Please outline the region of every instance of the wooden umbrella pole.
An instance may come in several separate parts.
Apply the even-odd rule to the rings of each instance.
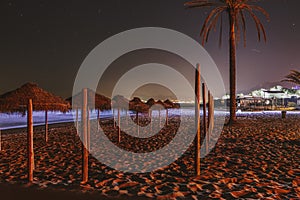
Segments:
[[[120,120],[120,108],[118,108],[118,140],[119,144],[121,140],[121,133]]]
[[[196,159],[196,175],[199,176],[200,176],[200,166],[201,158],[200,160],[201,140],[201,136],[200,117],[200,86],[201,82],[200,78],[200,66],[198,63],[196,67],[195,78],[195,91],[196,97],[195,102],[196,104],[195,109],[195,128],[197,132],[196,137]]]
[[[45,141],[47,144],[48,140],[48,112],[46,109],[45,114]]]
[[[78,131],[79,125],[78,119],[79,121],[78,116],[78,108],[76,108],[76,128]]]
[[[150,132],[152,135],[152,130],[153,132],[152,128],[153,129],[152,125],[153,127],[152,115],[152,111],[153,110],[149,109],[150,115]]]
[[[206,103],[206,86],[204,82],[202,85],[202,91],[203,107],[203,127],[204,137],[207,138],[207,117],[206,112],[207,108]],[[206,151],[207,149],[207,142],[205,142],[206,144]]]
[[[159,107],[159,128],[161,128],[161,109]]]
[[[138,137],[140,132],[139,121],[139,112],[137,110],[137,131]]]
[[[85,184],[88,180],[88,160],[87,141],[87,89],[83,89],[82,94],[83,94],[82,111],[81,115],[82,115],[81,119],[82,125],[81,124],[82,134],[82,155],[82,183]]]
[[[125,113],[126,125],[128,125],[128,111],[129,110],[125,109]]]
[[[209,128],[208,133],[208,143],[210,140],[210,138],[212,134],[212,132],[214,125],[214,100],[212,95],[210,93],[209,100],[209,122],[208,124]]]
[[[1,145],[2,141],[2,137],[1,130],[0,131],[0,151],[2,151],[2,143]]]
[[[97,109],[97,130],[101,129],[100,128],[100,109]]]
[[[214,127],[214,98],[215,97],[211,96],[211,129],[215,128]]]
[[[168,108],[166,108],[166,125],[168,125]]]
[[[90,110],[88,106],[87,108],[87,148],[89,152],[90,150]]]
[[[211,94],[209,89],[208,91],[208,115],[207,119],[208,129],[206,137],[205,136],[206,142],[206,146],[205,144],[206,151],[208,154],[209,148],[210,132],[211,116]]]
[[[33,141],[33,124],[32,109],[33,111],[32,105],[32,101],[30,98],[28,102],[27,113],[27,127],[28,135],[27,133],[28,139],[27,137],[28,149],[28,181],[31,182],[33,181],[33,177],[34,163],[34,158]]]
[[[115,117],[115,111],[113,107],[113,127],[116,128]]]

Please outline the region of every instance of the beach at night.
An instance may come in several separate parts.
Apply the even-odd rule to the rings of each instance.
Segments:
[[[91,156],[89,162],[89,181],[85,184],[81,184],[81,143],[73,123],[50,125],[49,138],[49,143],[45,144],[43,137],[44,127],[35,127],[35,165],[34,180],[32,184],[27,184],[26,159],[26,129],[15,129],[2,131],[2,147],[0,163],[1,177],[1,184],[18,185],[24,190],[40,191],[41,195],[50,191],[55,199],[70,198],[79,194],[78,198],[89,197],[93,199],[98,195],[115,199],[124,199],[130,197],[165,199],[185,198],[190,199],[204,198],[209,199],[228,199],[241,198],[264,199],[299,199],[300,190],[300,170],[296,166],[300,165],[299,154],[299,113],[289,112],[286,119],[282,119],[280,112],[267,113],[243,114],[238,115],[241,124],[237,126],[226,126],[213,150],[201,161],[201,173],[200,177],[194,177],[194,145],[190,146],[188,150],[177,160],[169,165],[149,173],[124,173],[106,166]],[[110,139],[115,139],[118,132],[111,127]],[[132,149],[135,147],[125,145],[130,143],[124,137],[123,148]],[[107,120],[101,126],[106,127],[112,126],[111,121]],[[3,191],[9,195],[13,195],[13,191]],[[165,134],[165,140],[173,136]],[[36,199],[33,195],[32,199]]]
[[[81,0],[61,1],[30,0],[25,2],[14,0],[3,0],[0,4],[1,21],[0,54],[0,198],[4,200],[26,199],[33,200],[47,199],[66,200],[130,199],[187,200],[214,199],[227,200],[236,199],[295,200],[300,198],[300,42],[299,31],[300,23],[299,0],[177,0],[151,1],[141,0],[85,1]]]

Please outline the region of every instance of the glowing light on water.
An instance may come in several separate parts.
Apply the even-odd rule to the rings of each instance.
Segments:
[[[20,114],[10,114],[0,113],[0,130],[10,129],[17,128],[22,128],[27,126],[27,117]],[[48,120],[49,124],[61,123],[68,122],[73,122],[73,117],[72,112],[75,114],[75,110],[67,113],[55,112],[48,112]],[[183,117],[187,116],[194,116],[195,113],[193,109],[187,108],[181,109],[169,109],[169,116],[175,115],[179,115]],[[242,111],[237,112],[237,116],[250,115],[254,116],[259,115],[280,115],[282,111],[267,111],[247,112]],[[45,122],[45,112],[33,112],[33,116],[34,126],[43,125]],[[113,113],[111,109],[107,111],[101,112],[101,118],[111,118]],[[215,110],[214,113],[216,116],[220,116],[229,115],[229,111],[223,111]],[[97,119],[97,110],[92,110],[90,117],[92,119]],[[300,111],[288,111],[287,114],[290,115],[299,115]],[[159,111],[155,109],[152,113],[152,117],[159,117]],[[161,117],[165,117],[166,113],[164,109],[160,113]],[[121,111],[121,117],[126,115],[125,111]],[[130,115],[134,115],[134,113],[129,110]],[[79,112],[79,121],[80,119],[80,110]],[[117,113],[115,111],[115,116]],[[200,114],[202,115],[202,111]]]

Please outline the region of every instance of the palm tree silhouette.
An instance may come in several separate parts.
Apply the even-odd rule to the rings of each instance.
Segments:
[[[184,4],[187,8],[212,8],[212,9],[206,18],[203,24],[200,35],[202,38],[202,44],[207,43],[209,35],[212,30],[215,30],[220,18],[220,26],[219,45],[223,44],[222,43],[223,25],[223,14],[226,13],[229,19],[229,40],[230,62],[230,118],[229,123],[232,123],[236,121],[236,45],[240,39],[240,33],[242,32],[243,36],[244,46],[246,46],[246,14],[250,15],[253,20],[255,24],[258,36],[258,40],[261,41],[261,34],[265,42],[266,40],[266,35],[264,27],[262,23],[255,13],[258,12],[263,14],[269,22],[269,15],[262,7],[248,3],[257,2],[257,0],[194,0],[188,2]]]
[[[300,72],[296,70],[290,70],[290,74],[289,74],[284,77],[286,78],[281,81],[283,82],[288,82],[295,83],[295,84],[300,86]]]

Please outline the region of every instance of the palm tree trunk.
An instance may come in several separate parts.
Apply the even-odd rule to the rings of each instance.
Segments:
[[[236,121],[236,45],[235,30],[235,26],[234,11],[231,10],[229,13],[230,25],[230,118],[229,123],[232,123]]]

